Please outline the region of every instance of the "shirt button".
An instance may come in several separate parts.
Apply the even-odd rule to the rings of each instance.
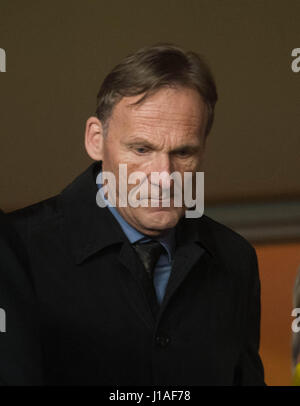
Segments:
[[[170,342],[170,337],[166,336],[156,336],[155,340],[157,345],[161,347],[166,347]]]

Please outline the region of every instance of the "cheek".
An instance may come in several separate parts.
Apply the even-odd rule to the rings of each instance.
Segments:
[[[152,166],[151,165],[151,161],[148,159],[142,158],[130,152],[128,153],[129,152],[125,153],[121,153],[119,156],[119,162],[123,164],[126,164],[127,168],[127,175],[128,177],[135,172],[142,172],[146,177],[149,173],[150,175],[151,170],[154,170]]]
[[[147,173],[147,169],[149,166],[148,160],[142,159],[131,151],[130,151],[125,147],[119,144],[116,147],[110,148],[109,155],[111,158],[110,160],[114,162],[114,165],[117,169],[119,164],[125,164],[127,167],[127,172],[128,176],[133,172],[141,171]]]
[[[180,172],[183,175],[184,172],[195,172],[199,166],[198,162],[199,160],[195,158],[189,158],[191,159],[181,160],[177,160],[173,165],[173,170],[176,171]]]
[[[119,166],[119,162],[123,162],[122,161],[120,157],[120,150],[119,145],[115,143],[108,140],[107,140],[104,148],[103,159],[103,170],[112,172],[117,176],[118,176]]]

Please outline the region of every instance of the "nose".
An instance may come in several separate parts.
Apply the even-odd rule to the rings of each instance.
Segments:
[[[172,172],[172,168],[171,167],[172,165],[171,160],[169,154],[165,153],[161,154],[158,154],[158,155],[153,163],[152,168],[151,170],[156,172],[163,173],[167,173],[169,176]]]
[[[151,168],[151,172],[155,172],[160,174],[158,178],[157,175],[151,177],[151,184],[159,187],[160,190],[165,188],[169,189],[171,186],[173,182],[170,178],[170,176],[172,172],[172,163],[169,154],[165,153],[158,154],[157,158],[152,163]]]

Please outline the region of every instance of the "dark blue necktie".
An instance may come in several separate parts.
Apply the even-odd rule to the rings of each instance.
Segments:
[[[146,271],[142,279],[145,292],[148,301],[153,315],[155,319],[159,311],[160,306],[157,297],[153,281],[153,277],[155,266],[164,248],[158,241],[152,240],[148,242],[137,242],[132,245],[141,261],[143,264]]]
[[[138,242],[133,244],[133,246],[144,266],[147,274],[150,279],[153,279],[154,271],[155,266],[158,260],[164,249],[164,248],[160,242],[155,240],[152,240],[148,242]]]

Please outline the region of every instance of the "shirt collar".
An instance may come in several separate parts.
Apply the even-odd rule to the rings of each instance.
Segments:
[[[103,192],[101,188],[100,192],[103,199],[107,204],[107,207],[113,215],[118,222],[131,244],[133,244],[139,241],[142,242],[146,242],[151,240],[150,237],[143,234],[129,224],[122,216],[119,212],[116,207],[112,206],[109,201],[105,197]],[[155,239],[163,245],[167,252],[169,261],[171,261],[174,255],[176,238],[175,240],[175,228],[169,230],[163,235]],[[102,174],[101,169],[97,177],[97,185],[100,190],[102,184],[101,182],[102,178]]]
[[[96,183],[96,179],[102,166],[102,162],[98,161],[93,163],[71,183],[61,191],[58,197],[57,204],[57,212],[61,213],[63,224],[62,228],[68,245],[72,251],[76,264],[80,264],[88,258],[103,249],[112,245],[121,245],[129,241],[116,219],[107,207],[102,208],[97,204],[96,195],[99,190]],[[218,254],[214,232],[217,223],[205,215],[200,218],[181,218],[175,228],[176,252],[179,247],[196,243],[201,245],[208,251],[211,256],[217,258]]]

